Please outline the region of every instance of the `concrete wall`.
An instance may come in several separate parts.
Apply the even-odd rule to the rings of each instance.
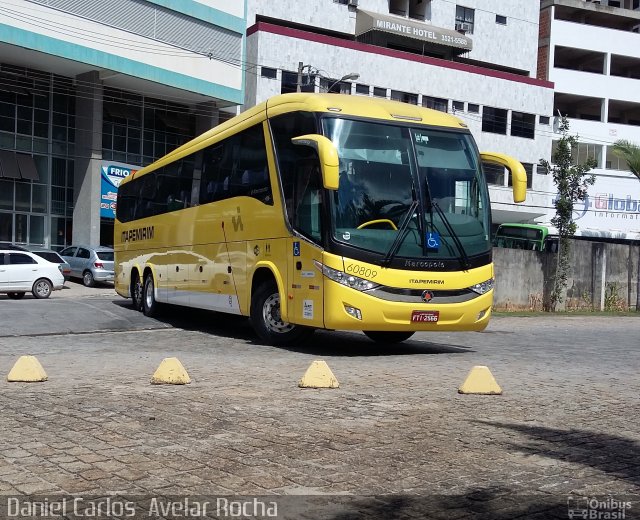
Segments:
[[[566,297],[563,305],[568,309],[593,309],[598,310],[608,307],[622,309],[631,308],[635,309],[637,300],[638,264],[640,253],[640,246],[575,240],[572,243],[572,269],[569,275]],[[548,297],[555,268],[556,254],[500,248],[493,249],[496,278],[496,285],[494,303],[494,308],[511,310],[522,309],[540,310]]]

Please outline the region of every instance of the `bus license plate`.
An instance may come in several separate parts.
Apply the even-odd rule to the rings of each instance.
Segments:
[[[411,322],[438,322],[439,318],[439,311],[412,311]]]

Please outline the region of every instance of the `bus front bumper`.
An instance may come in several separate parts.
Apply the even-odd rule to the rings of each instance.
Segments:
[[[493,290],[467,301],[456,303],[417,303],[395,302],[384,300],[333,282],[325,283],[325,302],[332,302],[331,305],[325,305],[325,328],[337,330],[407,331],[480,331],[485,329],[490,319],[493,297]],[[428,319],[438,321],[413,321],[421,314],[426,314]]]

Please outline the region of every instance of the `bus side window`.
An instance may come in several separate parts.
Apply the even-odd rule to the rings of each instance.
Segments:
[[[272,191],[269,176],[264,134],[262,124],[258,124],[244,131],[235,137],[237,144],[234,148],[234,164],[231,179],[232,188],[234,197],[241,195],[252,197],[263,203],[273,205]]]
[[[317,159],[301,164],[299,168],[299,174],[296,179],[295,198],[295,227],[307,236],[319,242],[322,236],[321,221],[321,192],[322,184],[319,167],[319,160]]]
[[[225,156],[229,156],[229,144],[227,140],[222,142],[213,144],[205,149],[203,154],[201,178],[200,183],[200,203],[202,204],[224,199],[224,178],[221,166],[225,161]]]
[[[292,145],[291,139],[302,135],[318,133],[315,116],[308,112],[292,112],[275,117],[269,120],[275,146],[276,158],[282,186],[286,215],[292,228],[296,226],[295,215],[296,181],[301,172],[300,164],[310,159],[317,160],[317,156],[310,147]]]

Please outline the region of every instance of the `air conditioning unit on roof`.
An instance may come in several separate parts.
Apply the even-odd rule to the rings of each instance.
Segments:
[[[471,24],[464,22],[456,22],[455,26],[455,30],[461,32],[465,33],[471,31]]]

